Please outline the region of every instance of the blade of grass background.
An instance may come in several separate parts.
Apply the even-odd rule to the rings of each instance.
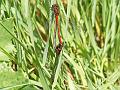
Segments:
[[[79,37],[80,35],[83,41],[84,46],[85,44],[85,49],[87,49],[87,41],[85,35],[86,37],[84,30],[83,32],[81,25],[80,28],[80,32],[77,33],[79,33]]]
[[[30,4],[29,0],[21,0],[21,3],[22,7],[21,8],[23,16],[26,16],[24,17],[26,21],[27,19],[27,27],[28,25],[27,29],[26,29],[29,34],[30,38],[32,43],[31,43],[34,49],[34,41],[33,28],[31,16],[30,11],[31,7],[30,9]]]
[[[105,28],[105,35],[106,33],[105,37],[105,41],[104,44],[105,42],[102,55],[104,57],[105,56],[107,51],[109,47],[108,41],[109,41],[111,34],[110,36],[111,32],[110,28],[111,18],[111,7],[109,5],[109,9],[110,9],[108,13],[108,17],[106,23],[107,24]]]
[[[29,14],[29,3],[28,5],[29,1],[28,3],[29,0],[21,0],[21,10],[24,17],[24,18],[28,18]]]
[[[8,53],[4,48],[0,47],[0,51],[2,52],[10,58],[10,60],[16,61],[15,57],[10,54],[9,55],[9,51]]]
[[[31,85],[28,83],[24,84],[22,84],[10,86],[8,87],[0,88],[0,90],[9,90],[13,89],[17,87],[23,87],[21,86]]]
[[[39,74],[40,81],[44,90],[50,90],[49,86],[46,79],[45,80],[45,76],[43,72],[42,67],[38,66],[40,67],[37,67],[37,68],[39,71],[38,70]]]
[[[49,14],[49,21],[48,19],[49,23],[49,33],[48,40],[45,46],[43,57],[43,64],[45,64],[47,60],[48,53],[48,49],[50,44],[50,42],[52,35],[51,37],[52,33],[51,35],[52,30],[51,32],[52,26],[52,12],[50,7],[49,9],[50,13]],[[51,8],[53,4],[53,2],[55,0],[51,0],[50,5]]]
[[[15,37],[2,23],[0,23],[5,29],[18,43],[17,47],[19,50],[18,50],[17,55],[18,56],[18,59],[17,60],[15,59],[16,62],[21,66],[22,63],[21,62],[22,62],[22,56],[21,56],[22,54],[21,54],[21,46],[26,50],[26,52],[28,52],[30,54],[32,53],[28,51],[27,49],[22,42],[19,41],[19,39]],[[25,67],[27,71],[27,67],[26,67],[27,65],[25,65]],[[26,61],[24,61],[24,65]],[[20,46],[20,45],[22,45]]]
[[[104,78],[103,74],[99,72],[97,72],[89,68],[87,68],[88,70],[94,74],[95,74],[100,77]]]
[[[23,43],[16,38],[7,28],[8,27],[5,27],[0,21],[0,23],[11,36],[18,42],[19,42],[19,43],[26,51],[30,53],[26,48]]]
[[[73,1],[71,6],[71,14],[70,14],[70,17],[72,17],[73,14],[73,18],[70,18],[70,19],[73,19],[71,20],[73,24],[74,23],[74,25],[73,25],[73,30],[76,30],[76,28],[74,27],[75,24],[77,24],[77,22],[80,22],[80,19],[81,17],[80,17],[80,14],[78,9],[78,0],[76,0],[76,2],[75,1]],[[75,22],[76,19],[76,22]],[[75,22],[75,23],[74,22]]]
[[[7,51],[5,52],[12,53],[13,49],[14,51],[14,46],[11,41],[12,41],[12,39],[13,37],[8,33],[7,32],[3,26],[1,24],[0,27],[0,47],[5,50]],[[14,31],[14,27],[13,18],[8,18],[6,19],[0,20],[0,24],[1,22],[3,25],[7,25],[6,26],[13,35]],[[9,61],[9,59],[5,54],[4,52],[4,55],[1,51],[0,53],[0,61]]]
[[[71,5],[72,1],[70,0],[69,1],[67,5],[67,13],[65,17],[66,17],[66,21],[65,19],[66,22],[65,27],[64,31],[65,29],[65,33],[66,37],[64,38],[66,42],[67,40],[68,42],[68,30],[69,20],[71,8]]]
[[[57,79],[58,79],[61,68],[62,63],[65,62],[61,59],[62,57],[62,51],[58,57],[58,54],[55,58],[54,69],[52,75],[53,73],[52,77],[53,81],[52,82],[52,90],[53,90],[57,83]]]
[[[100,90],[105,90],[115,83],[120,77],[120,66],[107,78],[106,81],[107,83],[102,85],[98,87],[96,87]]]
[[[48,19],[48,15],[44,7],[42,7],[39,3],[37,7],[40,9],[40,10],[43,15],[44,15],[46,19]],[[51,11],[51,10],[50,9],[50,11]]]
[[[81,3],[79,3],[81,7],[83,19],[84,19],[87,30],[89,35],[90,41],[94,49],[96,54],[98,53],[97,48],[97,46],[95,40],[94,34],[92,28],[91,23],[89,19],[87,19],[87,17],[85,13],[85,9],[84,11],[83,7]]]
[[[35,53],[35,56],[36,56],[36,61],[37,62],[36,65],[37,65],[37,68],[39,73],[39,78],[40,78],[40,81],[42,85],[45,90],[50,90],[50,89],[47,83],[48,81],[46,80],[46,78],[45,78],[45,74],[42,69],[43,69],[41,64],[40,61],[38,61],[37,57],[38,58],[37,54]],[[50,19],[50,22],[49,22],[49,37],[48,37],[48,40],[46,44],[46,45],[44,50],[44,53],[43,53],[43,62],[44,62],[44,65],[46,63],[47,55],[48,55],[49,40],[51,35],[51,22],[52,20],[51,20],[51,12],[50,12],[50,16],[49,16],[50,18],[49,19]],[[52,6],[52,5],[51,5]],[[51,10],[50,11],[51,11]]]
[[[45,41],[45,49],[44,47],[43,57],[40,58],[44,58],[42,60],[42,65],[44,66],[46,64],[48,51],[49,45],[49,39],[46,43]],[[35,26],[40,37],[40,44],[41,44],[44,42],[39,32],[39,28],[40,29],[44,32],[44,28],[37,22],[36,21],[34,17],[33,20],[34,26]],[[41,46],[42,49],[42,44]],[[38,50],[37,48],[36,50]]]
[[[35,85],[41,87],[43,86],[37,81],[31,80],[29,80],[29,83],[33,85]]]
[[[117,29],[116,25],[117,23],[116,22],[116,18],[118,17],[116,17],[120,7],[120,0],[117,6],[117,3],[113,0],[112,3],[112,15],[111,19],[112,19],[111,32],[112,32],[111,35],[111,48],[114,48],[112,49],[111,58],[114,58],[115,52],[114,51],[115,49],[114,44],[115,46],[115,41]]]
[[[94,87],[90,77],[89,77],[87,72],[85,70],[87,81],[88,89],[93,90],[95,90],[95,87]]]
[[[45,72],[44,74],[42,66],[40,62],[39,60],[38,62],[38,57],[36,53],[36,51],[34,51],[35,55],[35,61],[36,65],[39,75],[40,81],[44,90],[50,90],[49,86],[46,79],[48,78],[45,78]]]
[[[27,5],[25,4],[26,5],[22,4],[25,5],[23,7],[23,11],[26,11],[26,18],[28,26],[28,30],[29,34],[32,44],[32,46],[35,52],[35,44],[34,41],[35,43],[34,38],[33,31],[32,20],[30,16],[30,12],[29,8],[30,10],[30,5],[28,1],[29,0],[26,0]],[[49,87],[46,81],[46,79],[43,72],[41,65],[39,65],[41,63],[38,63],[39,66],[38,65],[39,68],[38,67],[38,71],[40,75],[40,77],[41,81],[39,82],[41,82],[43,87],[45,90],[49,90]],[[37,53],[36,55],[36,51],[35,54],[36,58],[36,62],[40,62],[38,58],[39,57]],[[42,70],[39,71],[39,70],[40,68]],[[24,2],[25,1],[21,2],[24,3]],[[41,77],[42,77],[42,78],[41,79]]]
[[[105,27],[106,23],[106,8],[107,10],[106,5],[107,5],[106,0],[102,0],[102,17],[103,23],[103,27]]]
[[[49,41],[46,42],[48,43],[46,43],[43,55],[43,64],[44,66],[47,60],[48,49],[49,45]]]
[[[22,58],[23,58],[21,62],[24,64],[22,66],[24,70],[25,67],[25,73],[26,71],[27,75],[29,75],[28,70],[27,63],[28,65],[27,60],[25,54],[26,52],[22,50],[23,51],[22,54]]]
[[[43,53],[43,61],[45,65],[45,63],[47,58],[47,55],[48,55],[48,48],[50,44],[49,44],[49,41],[51,36],[51,22],[52,22],[52,18],[51,18],[52,13],[51,12],[49,13],[49,20],[51,21],[49,22],[49,37],[48,37],[48,40],[45,47],[45,46],[44,53]],[[38,71],[40,76],[41,82],[43,87],[45,90],[50,90],[50,89],[45,78],[45,76],[42,69],[42,66],[40,65],[40,62],[37,68],[38,68]],[[52,6],[52,0],[50,5]],[[39,60],[37,59],[37,55],[36,55],[36,59]],[[39,61],[36,61],[39,62]],[[41,75],[42,75],[42,78]],[[51,10],[50,10],[51,11]]]
[[[23,49],[19,43],[20,42],[16,42],[16,46],[17,52],[16,51],[17,56],[16,54],[17,60],[14,62],[17,62],[19,66],[23,66],[22,63],[22,55]],[[20,41],[22,41],[21,34],[19,28],[19,26],[16,26],[16,31],[18,34],[17,33],[16,38]],[[16,16],[17,18],[17,11],[15,17]],[[20,22],[15,22],[18,24]],[[15,9],[17,10],[17,8]],[[15,5],[15,7],[16,7],[16,6]],[[16,21],[17,21],[17,20],[16,19]],[[27,49],[27,48],[26,47],[26,49]]]
[[[94,27],[95,21],[96,9],[96,5],[97,1],[95,0],[93,0],[92,3],[92,27]]]
[[[67,73],[68,75],[67,76],[69,88],[71,90],[76,90],[74,84],[74,83],[71,79],[69,75],[69,73]]]
[[[62,0],[58,0],[58,5],[59,3],[60,7],[59,9],[61,13],[61,10],[66,18],[66,13],[62,2],[60,1]]]
[[[14,72],[10,65],[8,67],[8,64],[4,62],[2,63],[0,63],[0,74],[1,78],[0,76],[0,82],[3,82],[1,83],[0,84],[0,90],[4,90],[4,88],[11,88],[18,87],[18,85],[27,84],[29,83],[29,80],[25,73],[19,69],[19,70],[15,72],[15,70]]]
[[[1,6],[2,0],[0,0],[0,8]]]
[[[75,44],[78,45],[78,46],[81,51],[81,56],[89,60],[90,58],[89,54],[89,50],[87,50],[87,49],[84,45],[80,44],[79,43],[75,41]],[[87,43],[86,44],[87,46]]]
[[[17,5],[18,7],[18,4],[16,0],[14,3],[14,7],[13,8],[15,9],[11,9],[14,11],[12,13],[15,19],[15,24],[16,22],[15,28],[17,35],[16,36],[19,41],[23,41],[22,38],[22,36],[23,32],[21,35],[20,24],[19,26],[20,22],[20,19],[22,21],[22,18],[19,11]],[[22,54],[27,51],[24,51],[20,44],[18,43],[20,42],[16,42],[16,50],[17,48],[16,56],[17,58],[15,62],[17,62],[18,66],[21,66],[26,72],[28,75],[28,72],[26,60],[24,57],[25,57],[25,54]],[[23,22],[20,23],[22,24]],[[24,35],[23,34],[23,36],[24,36]],[[26,47],[26,49],[27,49],[27,48]]]
[[[64,52],[63,53],[64,57],[65,57],[67,58],[66,62],[71,63],[78,72],[80,75],[80,76],[83,86],[87,86],[87,83],[85,73],[83,68],[80,64],[80,66],[71,58]],[[69,61],[68,62],[68,60],[69,60]]]
[[[4,0],[6,1],[1,0],[2,4],[0,5],[3,5],[4,9],[7,13],[7,14],[9,18],[10,13],[10,9],[9,0]]]
[[[40,74],[40,77],[42,77],[41,82],[42,82],[42,86],[43,86],[43,88],[45,88],[45,90],[49,90],[49,86],[47,84],[44,76],[43,76],[43,73],[41,68],[39,64],[38,69]],[[23,46],[22,42],[19,41],[19,39],[16,38],[12,33],[9,32],[9,30],[6,27],[2,25],[8,32],[19,42],[20,45],[22,45],[20,47]],[[30,33],[30,35],[32,40],[33,46],[34,47],[34,40],[33,40],[33,34]],[[31,23],[31,21],[30,22],[28,21],[28,28],[30,27],[31,28],[30,31],[32,31],[32,29],[31,26],[30,26],[31,24],[30,23]],[[21,54],[21,52],[18,52],[18,56],[22,56],[20,55]],[[33,54],[31,54],[34,59],[34,57]],[[39,60],[36,58],[36,62]],[[25,48],[26,51],[29,49]],[[21,51],[21,50],[18,50]],[[32,53],[32,52],[29,52]],[[29,13],[29,12],[28,12]],[[29,17],[28,18],[29,18]],[[30,20],[30,19],[29,19]],[[25,47],[25,46],[24,46]],[[36,56],[37,57],[37,56]]]
[[[119,23],[118,30],[116,31],[118,31],[116,35],[116,40],[115,45],[116,43],[115,52],[115,60],[119,59],[120,47],[119,48],[120,42],[119,37],[120,39],[120,33],[119,35],[120,31],[120,21]]]
[[[108,82],[112,84],[114,84],[120,77],[120,66],[117,68],[116,69],[107,79]]]

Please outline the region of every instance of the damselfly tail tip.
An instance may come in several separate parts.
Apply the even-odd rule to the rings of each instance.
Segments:
[[[63,44],[61,44],[59,43],[56,47],[56,49],[55,50],[57,55],[59,55],[62,50]]]

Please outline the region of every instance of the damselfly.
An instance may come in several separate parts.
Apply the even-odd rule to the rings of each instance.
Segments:
[[[59,15],[60,11],[59,13],[59,8],[58,4],[54,4],[53,6],[52,4],[52,8],[55,16],[55,21],[56,25],[55,23],[54,37],[54,42],[53,40],[55,51],[56,49],[56,53],[59,55],[62,49],[63,45],[62,40],[62,36],[61,38],[60,32],[59,19]],[[58,35],[59,43],[56,47],[56,32],[58,29]]]

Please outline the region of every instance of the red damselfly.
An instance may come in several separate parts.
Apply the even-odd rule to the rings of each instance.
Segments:
[[[54,4],[53,6],[52,4],[52,8],[55,16],[55,21],[56,25],[55,23],[54,37],[54,42],[53,40],[55,50],[58,55],[59,55],[61,51],[63,46],[61,34],[60,36],[60,31],[59,20],[58,22],[59,18],[59,12],[60,14],[59,9],[59,8],[58,4]],[[56,47],[56,30],[58,30],[58,35],[59,43]]]

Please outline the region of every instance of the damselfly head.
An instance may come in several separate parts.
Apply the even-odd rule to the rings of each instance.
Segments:
[[[58,4],[54,4],[53,3],[52,8],[56,17],[57,16],[59,15],[59,8]]]

